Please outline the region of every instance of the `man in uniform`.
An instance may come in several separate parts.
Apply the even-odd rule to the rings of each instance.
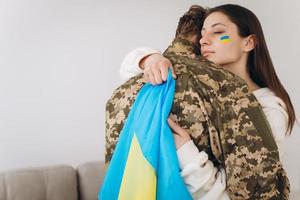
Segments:
[[[267,121],[261,108],[255,97],[249,90],[245,81],[237,76],[200,56],[199,46],[188,38],[198,38],[200,33],[197,28],[192,29],[188,26],[202,27],[205,11],[200,7],[198,16],[203,20],[195,20],[187,25],[180,21],[176,34],[176,38],[163,55],[171,61],[176,73],[176,90],[170,117],[183,128],[188,130],[194,143],[200,151],[205,151],[215,166],[224,168],[226,173],[227,192],[231,199],[288,199],[289,193],[289,181],[279,159],[278,150]],[[112,96],[106,104],[106,148],[105,162],[109,163],[119,136],[127,116],[139,90],[144,84],[143,75],[141,74],[132,78],[115,90]]]

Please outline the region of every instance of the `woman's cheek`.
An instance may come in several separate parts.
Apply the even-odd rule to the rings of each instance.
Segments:
[[[235,55],[230,52],[230,50],[225,50],[227,51],[221,51],[214,55],[216,56],[212,57],[212,61],[220,65],[224,65],[232,62],[235,60]]]
[[[217,63],[218,64],[224,64],[222,63],[229,61],[227,60],[232,58],[230,58],[231,56],[231,52],[230,54],[231,48],[229,48],[225,46],[223,45],[225,44],[219,44],[215,54],[212,55],[213,62]]]

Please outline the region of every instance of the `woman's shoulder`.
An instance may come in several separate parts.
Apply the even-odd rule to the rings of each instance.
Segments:
[[[254,91],[253,92],[253,93],[256,97],[259,102],[263,108],[271,108],[276,109],[278,110],[286,113],[286,106],[282,99],[280,97],[276,96],[274,92],[270,89],[266,87],[258,89]]]
[[[273,125],[279,126],[279,125],[284,127],[287,126],[288,118],[288,114],[286,110],[286,106],[282,99],[275,95],[275,93],[271,90],[269,88],[265,87],[254,91],[253,93],[256,97],[258,101],[261,105],[264,112],[269,122]]]

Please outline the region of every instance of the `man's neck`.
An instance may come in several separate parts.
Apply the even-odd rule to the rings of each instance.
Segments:
[[[192,42],[186,39],[180,38],[175,38],[171,45],[168,47],[164,53],[165,54],[171,53],[174,54],[184,56],[191,58],[193,58],[197,57],[200,53],[200,49]]]

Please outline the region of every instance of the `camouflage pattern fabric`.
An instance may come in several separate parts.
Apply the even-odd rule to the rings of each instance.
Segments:
[[[192,139],[200,151],[205,151],[209,156],[210,160],[214,162],[215,166],[224,168],[226,173],[227,192],[232,200],[258,199],[288,199],[290,188],[289,181],[280,161],[276,144],[272,135],[271,130],[260,105],[255,97],[249,90],[244,80],[199,56],[199,49],[189,41],[177,37],[164,53],[165,57],[171,61],[176,71],[176,91],[170,117],[188,131]],[[107,103],[106,108],[106,148],[105,162],[109,162],[126,118],[138,92],[144,83],[142,73],[132,78],[115,90],[112,96]]]

